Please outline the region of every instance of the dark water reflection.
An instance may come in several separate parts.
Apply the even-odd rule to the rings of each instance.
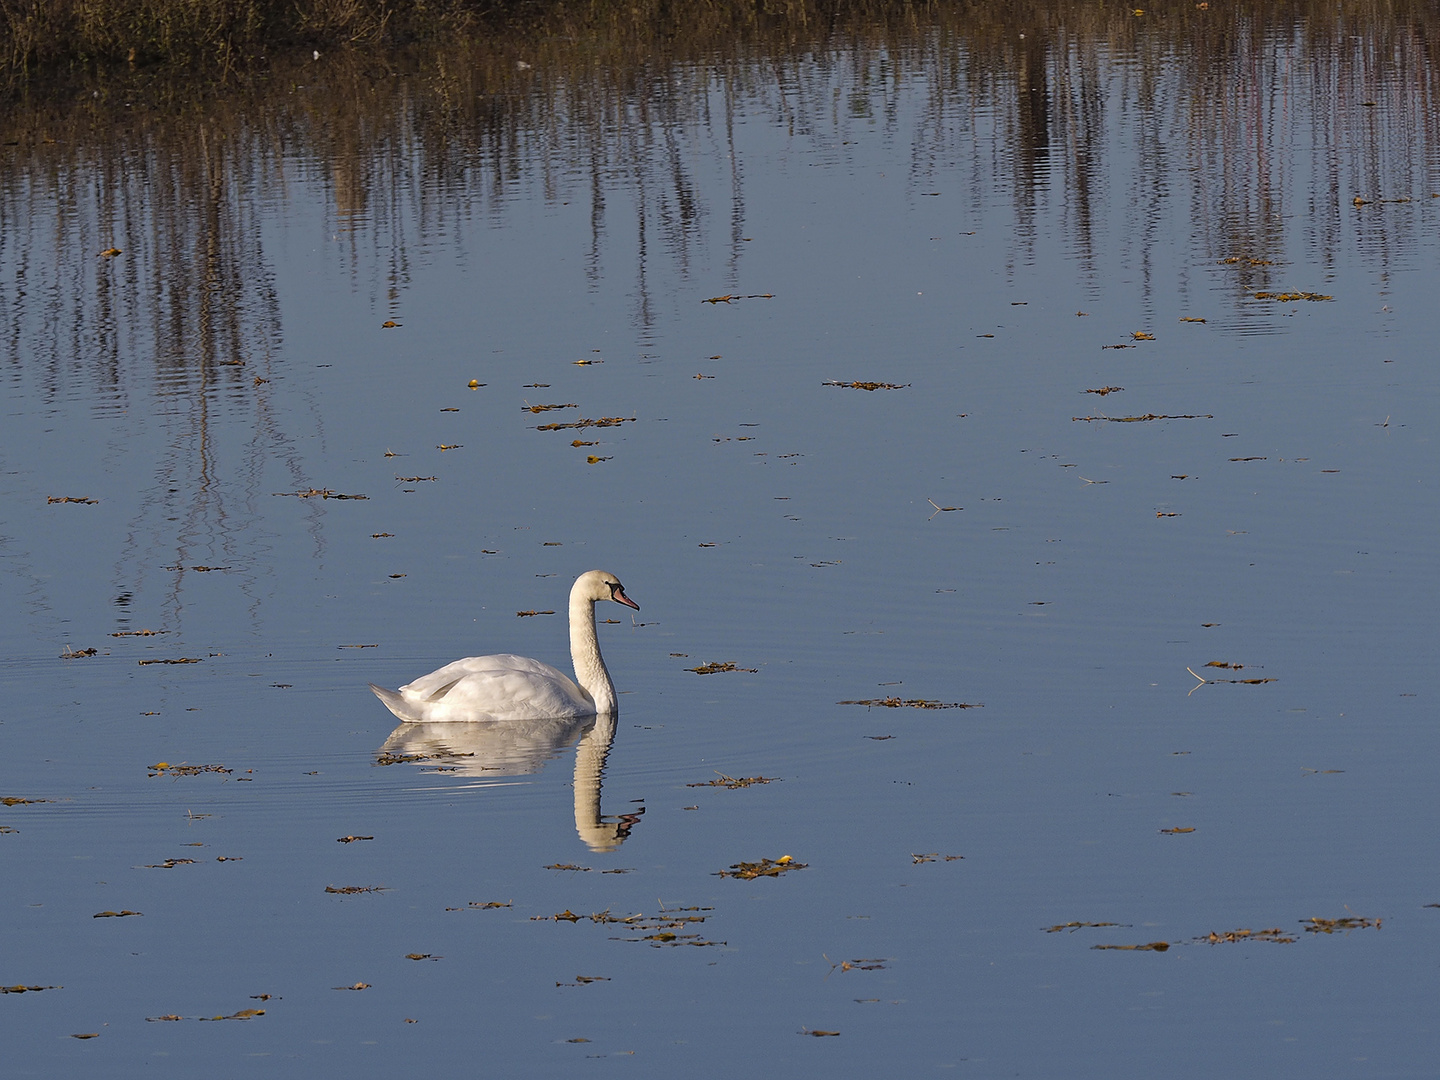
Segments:
[[[0,996],[7,1076],[379,1073],[554,1075],[606,1054],[647,1076],[733,1072],[737,1058],[801,1076],[965,1068],[979,1075],[1430,1075],[1438,892],[1433,863],[1434,480],[1440,137],[1433,5],[1213,5],[1151,11],[1080,4],[986,4],[680,28],[673,34],[506,35],[472,48],[388,57],[327,55],[220,88],[166,85],[143,74],[12,108],[0,122],[0,680],[0,986],[64,987]],[[613,566],[646,602],[643,616],[599,627],[624,710],[615,724],[396,727],[366,689],[472,652],[561,653],[563,584],[592,565]],[[748,882],[716,875],[736,863],[789,854],[806,869]],[[890,697],[981,707],[900,710],[839,703]],[[1295,931],[1291,944],[1206,938],[1245,928]],[[1302,918],[1384,919],[1323,935]],[[1165,941],[1165,953],[1091,949]],[[264,1017],[200,1024],[257,1004]]]

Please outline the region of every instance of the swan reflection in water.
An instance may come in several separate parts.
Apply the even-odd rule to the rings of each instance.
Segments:
[[[393,730],[379,751],[382,762],[415,756],[432,764],[441,761],[451,774],[489,778],[533,774],[579,738],[575,754],[573,789],[575,826],[580,839],[592,852],[612,852],[624,842],[645,808],[608,818],[601,815],[601,794],[604,766],[615,735],[615,714],[609,713],[596,717],[556,718],[501,722],[404,722]]]

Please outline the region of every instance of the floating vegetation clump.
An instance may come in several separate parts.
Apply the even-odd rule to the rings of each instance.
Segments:
[[[19,797],[8,796],[6,797],[0,797],[0,804],[7,807],[19,805],[27,805],[52,802],[54,800],[46,799],[34,799]]]
[[[445,911],[480,910],[488,910],[505,908],[509,908],[513,906],[513,901],[502,902],[496,901],[481,902],[475,901],[471,901],[464,908],[456,907],[447,907]]]
[[[1087,394],[1092,394],[1100,396],[1106,396],[1112,393],[1124,391],[1124,387],[1114,386],[1106,386],[1104,387],[1084,390],[1083,392]]]
[[[775,860],[763,858],[756,862],[743,862],[734,864],[727,869],[716,872],[716,876],[737,878],[745,880],[751,880],[762,877],[778,877],[787,871],[807,868],[808,864],[795,862],[791,856],[785,855]]]
[[[50,495],[47,499],[47,504],[66,503],[72,503],[90,505],[98,504],[98,500],[87,497],[77,497],[67,496],[59,497]]]
[[[374,836],[354,835],[347,835],[336,839],[338,842],[347,844],[359,841],[369,841],[374,839]]]
[[[1273,300],[1281,302],[1304,301],[1332,301],[1334,296],[1308,292],[1283,292],[1279,293],[1267,292],[1257,292],[1252,295],[1258,300]]]
[[[339,887],[328,885],[324,889],[325,893],[348,895],[386,891],[387,887],[379,885],[363,886],[349,886]]]
[[[346,500],[368,500],[368,495],[346,494],[338,493],[330,489],[312,489],[291,492],[271,493],[276,496],[286,496],[304,498],[311,498],[318,497],[323,499]]]
[[[1073,933],[1076,929],[1086,928],[1127,927],[1131,924],[1122,924],[1114,922],[1092,922],[1073,921],[1059,924],[1044,928],[1044,932],[1051,933],[1066,931]]]
[[[1195,833],[1196,827],[1181,827],[1163,828],[1158,831],[1162,834],[1173,835]]]
[[[535,610],[516,611],[517,617],[529,617],[545,615],[553,615],[557,612],[553,610]]]
[[[566,403],[562,404],[551,404],[529,405],[522,406],[522,410],[533,414],[560,409],[577,408],[580,406],[576,403]]]
[[[897,696],[878,699],[843,700],[836,703],[842,705],[861,705],[869,707],[936,709],[965,709],[983,707],[981,703],[951,703],[921,699],[903,699]]]
[[[720,773],[718,779],[702,782],[688,783],[686,787],[722,787],[733,789],[746,787],[757,784],[769,784],[778,778],[768,778],[761,776],[736,778]]]
[[[712,662],[692,668],[684,669],[700,675],[735,671],[751,673],[757,673],[758,669],[736,667],[738,666],[733,662]]]
[[[1195,672],[1187,666],[1186,670],[1201,682],[1195,687],[1203,684],[1214,685],[1223,683],[1228,684],[1235,684],[1256,685],[1270,683],[1277,681],[1275,677],[1263,677],[1232,679],[1207,679]],[[1244,667],[1242,665],[1234,665],[1223,662],[1210,662],[1205,666],[1235,669]]]
[[[1265,941],[1286,944],[1293,944],[1299,939],[1278,928],[1255,930],[1244,928],[1221,933],[1212,932],[1203,937],[1194,939],[1198,943],[1218,944],[1223,943],[1236,943],[1244,941]]]
[[[942,857],[939,852],[923,853],[915,853],[911,852],[912,865],[917,865],[936,862],[942,859]],[[944,855],[943,861],[950,862],[961,860],[965,857],[961,855]]]
[[[1380,929],[1382,920],[1359,917],[1344,917],[1336,919],[1327,919],[1319,917],[1312,917],[1301,922],[1304,927],[1305,932],[1331,934],[1341,931],[1365,928]]]
[[[881,382],[852,381],[848,382],[826,380],[821,385],[873,391],[881,389],[891,390],[909,387],[912,384],[897,384]]]
[[[183,763],[173,764],[162,761],[146,768],[152,770],[148,775],[152,777],[161,775],[180,776],[190,776],[210,773],[231,774],[234,770],[219,764],[191,765]]]
[[[1072,417],[1072,421],[1097,422],[1112,422],[1127,423],[1174,419],[1214,419],[1213,414],[1143,414],[1134,416],[1116,417],[1100,416]]]
[[[580,429],[594,427],[615,427],[627,422],[635,422],[637,417],[601,417],[596,419],[583,418],[574,422],[538,425],[534,430],[541,431],[551,431],[567,429]]]
[[[60,986],[21,985],[4,986],[0,986],[0,994],[21,994],[29,992],[38,992],[51,989],[64,988]]]
[[[375,762],[376,766],[386,766],[395,764],[410,763],[428,760],[468,758],[475,757],[474,752],[450,752],[446,751],[432,754],[404,754],[384,753],[378,754]]]
[[[1162,941],[1143,944],[1098,944],[1090,947],[1095,950],[1142,951],[1149,951],[1164,952],[1170,948],[1170,943]]]
[[[182,658],[164,659],[157,659],[141,660],[137,661],[138,666],[159,665],[177,665],[198,663],[202,662],[202,658],[180,657]]]
[[[60,658],[65,659],[71,659],[88,657],[97,655],[98,650],[92,647],[79,650],[75,650],[67,646],[64,652],[60,653]]]
[[[142,912],[126,909],[119,911],[113,911],[109,910],[94,914],[91,918],[108,918],[113,917],[118,918],[134,916],[143,916]]]
[[[702,934],[685,932],[690,925],[705,923],[712,908],[692,906],[672,909],[663,908],[655,915],[636,914],[628,916],[613,915],[607,910],[587,915],[578,915],[568,909],[550,916],[532,916],[530,921],[578,923],[585,920],[598,925],[620,925],[641,935],[636,937],[614,937],[610,940],[649,944],[653,947],[694,946],[700,947],[724,945],[728,942],[704,939]]]
[[[722,303],[729,304],[737,300],[762,298],[765,299],[774,298],[774,294],[750,294],[746,295],[732,294],[729,294],[705,299],[701,302],[714,305]]]

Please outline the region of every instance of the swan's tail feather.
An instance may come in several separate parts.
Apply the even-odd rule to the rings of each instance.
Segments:
[[[422,719],[419,715],[400,693],[369,683],[369,688],[394,715],[404,721],[414,722]]]

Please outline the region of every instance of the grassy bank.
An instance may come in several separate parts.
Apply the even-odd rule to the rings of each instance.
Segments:
[[[79,67],[179,65],[236,69],[263,62],[269,52],[365,45],[389,48],[458,40],[522,28],[560,32],[640,26],[661,34],[702,23],[715,30],[770,21],[828,21],[843,11],[910,7],[908,2],[829,0],[589,0],[569,4],[564,0],[0,0],[0,65],[11,74]]]

